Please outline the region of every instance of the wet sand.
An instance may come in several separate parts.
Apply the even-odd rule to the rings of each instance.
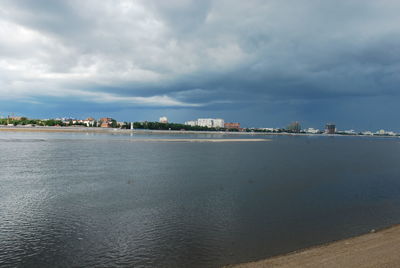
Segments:
[[[400,224],[389,228],[355,237],[295,252],[280,256],[273,257],[268,259],[254,262],[228,266],[226,267],[244,268],[279,267],[283,268],[302,267],[370,267],[400,267]]]

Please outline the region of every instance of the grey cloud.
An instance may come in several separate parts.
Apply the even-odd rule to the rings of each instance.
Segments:
[[[400,41],[400,20],[397,12],[400,7],[399,1],[336,1],[332,2],[312,0],[288,1],[268,0],[230,1],[226,0],[116,1],[13,1],[3,1],[0,11],[4,31],[0,33],[0,76],[4,77],[0,92],[13,91],[33,98],[47,93],[54,97],[54,91],[59,91],[61,97],[69,92],[83,91],[88,93],[111,94],[114,102],[122,103],[121,98],[158,98],[161,102],[166,95],[170,104],[187,105],[196,109],[223,102],[226,108],[252,103],[297,102],[301,103],[321,99],[336,99],[381,96],[398,96]]]

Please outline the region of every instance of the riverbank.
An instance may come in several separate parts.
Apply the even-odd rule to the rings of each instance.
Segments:
[[[280,132],[282,133],[268,132],[239,132],[217,131],[202,131],[180,130],[164,130],[132,129],[109,128],[87,127],[52,127],[38,126],[34,127],[28,126],[0,126],[0,133],[5,131],[10,132],[59,132],[82,133],[101,133],[129,135],[134,134],[145,134],[170,135],[168,134],[177,135],[197,134],[206,135],[233,136],[243,135],[258,136],[323,136],[327,137],[331,136],[352,137],[359,137],[390,138],[400,138],[393,136],[373,136],[351,135],[329,134],[331,135],[323,134],[292,133]]]
[[[400,224],[389,228],[355,237],[330,243],[325,245],[318,246],[280,256],[273,257],[268,259],[259,261],[235,265],[226,266],[232,268],[250,268],[273,267],[289,268],[293,267],[310,267],[308,268],[326,267],[400,267]]]
[[[0,131],[17,132],[61,132],[84,133],[102,133],[125,134],[182,134],[186,135],[189,134],[226,135],[230,136],[245,135],[295,135],[295,134],[285,133],[277,133],[255,132],[238,132],[216,131],[191,131],[187,130],[183,131],[177,130],[158,130],[136,129],[132,130],[128,129],[110,128],[81,127],[24,127],[22,126],[16,127],[0,126]],[[296,134],[297,135],[306,135],[304,134]]]

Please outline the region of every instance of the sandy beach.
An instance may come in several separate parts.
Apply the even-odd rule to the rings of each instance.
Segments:
[[[289,268],[296,267],[309,267],[307,268],[331,267],[400,267],[400,224],[392,227],[375,232],[368,233],[360,236],[302,250],[284,255],[274,257],[264,260],[236,265],[226,266],[233,268],[250,268],[273,267]]]

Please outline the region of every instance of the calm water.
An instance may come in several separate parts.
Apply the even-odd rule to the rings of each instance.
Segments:
[[[100,134],[40,133],[0,133],[0,267],[217,267],[225,264],[251,261],[309,246],[358,234],[400,222],[400,139],[340,137],[272,137],[272,142],[238,143],[211,143],[131,142],[136,136]]]

